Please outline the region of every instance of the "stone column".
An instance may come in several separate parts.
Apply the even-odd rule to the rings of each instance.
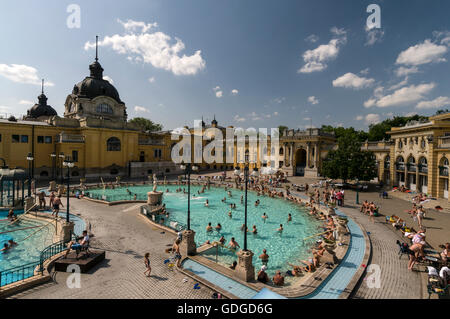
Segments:
[[[56,185],[56,181],[50,181],[48,191],[53,192],[51,191],[55,191],[57,190]]]
[[[294,154],[294,145],[292,142],[290,145],[290,165],[292,172],[292,176],[296,176],[296,167],[294,167],[294,157],[293,152]]]
[[[71,239],[71,235],[73,234],[74,228],[74,222],[68,222],[64,220],[65,221],[61,222],[61,230],[59,236],[60,240],[64,240],[64,242],[69,242]]]
[[[317,142],[314,146],[314,168],[318,169],[317,168]]]
[[[284,161],[283,162],[284,166],[287,166],[288,156],[287,152],[288,148],[287,149],[287,144],[284,144],[283,147],[284,156],[283,159]]]
[[[24,207],[24,211],[26,212],[35,204],[35,200],[34,197],[26,197],[25,200]]]
[[[191,230],[184,230],[182,236],[182,241],[180,245],[180,251],[183,257],[191,256],[196,254],[196,244],[194,238],[195,240],[195,231]]]
[[[235,270],[236,272],[236,276],[240,279],[246,282],[254,281],[255,279],[255,271],[254,267],[252,263],[253,252],[249,251],[240,250],[237,254],[238,256],[238,263]]]
[[[306,168],[309,168],[310,164],[310,142],[307,142],[306,160]]]

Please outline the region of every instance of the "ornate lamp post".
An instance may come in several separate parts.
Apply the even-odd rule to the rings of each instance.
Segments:
[[[195,234],[194,230],[191,230],[190,225],[190,176],[193,171],[197,171],[198,167],[190,163],[186,164],[182,163],[179,167],[184,171],[187,176],[188,180],[188,204],[187,225],[187,229],[183,233],[183,239],[180,247],[182,251],[182,254],[187,255],[196,255],[196,246],[194,238]]]
[[[358,206],[359,202],[359,181],[360,180],[356,179],[356,203]]]
[[[247,200],[248,190],[249,170],[249,166],[246,162],[244,169],[245,196],[244,206],[245,210],[244,221],[244,245],[243,250],[237,253],[238,257],[238,265],[236,275],[242,280],[248,282],[254,280],[255,274],[254,267],[252,264],[252,260],[254,253],[247,249]],[[253,177],[258,177],[258,170],[255,168],[251,175]],[[239,176],[239,170],[237,166],[234,174]]]
[[[190,164],[192,163],[184,164],[184,163],[179,167],[184,171],[188,181],[188,198],[187,225],[187,230],[191,230],[190,227],[190,176],[193,171],[197,171],[198,169],[199,168],[195,165]]]
[[[68,224],[70,222],[69,213],[69,208],[70,190],[70,168],[72,168],[74,167],[74,163],[73,162],[69,156],[67,156],[64,161],[63,164],[64,167],[67,167],[67,189],[66,193],[67,199],[67,204],[66,211],[67,209],[66,220]]]
[[[32,153],[28,153],[27,160],[29,164],[28,175],[28,197],[31,197],[31,182],[32,178],[31,173],[32,162],[34,159],[32,155]]]
[[[58,155],[61,162],[60,169],[61,182],[60,184],[62,185],[64,181],[63,180],[63,163],[65,156],[63,152],[60,152],[59,155]]]
[[[54,152],[53,151],[50,155],[50,156],[52,159],[52,177],[53,181],[55,179],[55,175],[56,161],[56,153]]]

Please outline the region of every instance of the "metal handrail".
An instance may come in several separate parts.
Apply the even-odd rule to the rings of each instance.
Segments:
[[[0,287],[10,284],[15,282],[22,281],[30,277],[29,274],[34,275],[34,271],[37,266],[39,265],[39,261],[36,261],[29,263],[19,266],[5,270],[0,271]],[[12,280],[10,281],[8,280],[11,275]]]
[[[40,260],[28,263],[23,265],[8,269],[0,271],[0,287],[16,282],[21,281],[33,276],[35,270],[39,265],[39,272],[43,273],[44,268],[43,265],[46,260],[67,249],[67,245],[68,241],[63,240],[52,244],[48,246],[42,250],[40,256]],[[76,241],[76,235],[72,233],[72,240],[75,239]],[[12,276],[12,280],[8,280],[9,276]]]

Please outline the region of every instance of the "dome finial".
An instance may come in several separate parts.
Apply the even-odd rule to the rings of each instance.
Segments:
[[[96,35],[96,54],[95,61],[98,61],[98,35]]]
[[[42,79],[42,88],[41,93],[44,94],[44,79]]]

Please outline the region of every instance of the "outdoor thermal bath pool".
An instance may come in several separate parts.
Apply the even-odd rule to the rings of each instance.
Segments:
[[[308,215],[308,211],[300,206],[282,199],[259,196],[254,192],[248,191],[248,227],[250,231],[255,224],[259,234],[248,233],[248,248],[254,252],[253,264],[258,271],[262,264],[258,257],[265,248],[270,257],[268,265],[268,272],[271,277],[277,270],[285,271],[292,268],[287,263],[297,264],[311,256],[311,248],[317,238],[304,241],[306,237],[322,232],[322,223]],[[195,239],[198,247],[202,245],[207,241],[217,241],[223,234],[227,245],[233,236],[241,247],[243,247],[244,235],[240,228],[244,222],[244,207],[239,198],[245,193],[235,189],[231,189],[232,197],[230,198],[224,188],[214,187],[202,194],[197,195],[202,186],[191,186],[191,228],[196,231]],[[176,222],[186,226],[187,212],[187,194],[179,193],[175,191],[179,186],[173,185],[160,185],[157,190],[164,191],[163,200],[170,215],[169,220],[165,220],[166,225]],[[131,186],[112,189],[97,189],[88,191],[90,197],[109,201],[130,200],[136,194],[138,200],[147,200],[147,192],[151,191],[152,186]],[[237,260],[236,253],[221,247],[217,256],[218,263],[228,267],[233,261]],[[203,253],[203,256],[216,262],[216,247]],[[223,226],[221,231],[206,232],[206,227],[210,221],[214,228],[219,222]],[[232,219],[227,215],[230,210],[230,203],[236,203],[236,209],[232,210]],[[281,234],[277,233],[280,223],[283,224],[284,230]],[[265,223],[261,217],[265,211],[268,217]],[[257,208],[254,204],[257,198],[261,203]],[[289,212],[292,216],[292,222],[287,222]],[[209,207],[205,207],[206,198],[209,202]],[[226,203],[221,202],[226,196]],[[181,187],[187,190],[186,185]],[[127,189],[132,193],[128,194]],[[168,194],[165,189],[169,189]]]

